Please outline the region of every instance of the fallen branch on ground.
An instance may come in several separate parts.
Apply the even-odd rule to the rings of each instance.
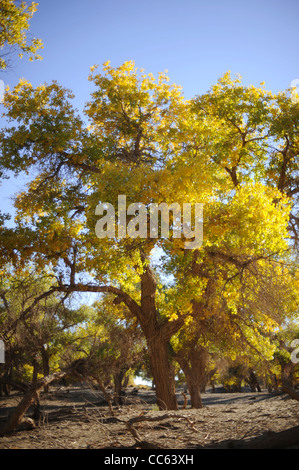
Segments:
[[[64,371],[58,372],[42,378],[33,386],[31,386],[25,394],[23,398],[18,405],[13,413],[8,420],[0,430],[0,436],[4,436],[4,435],[14,431],[19,427],[23,420],[26,412],[31,405],[38,402],[40,393],[44,388],[46,386],[56,381],[61,379],[74,372],[74,367],[70,367],[70,368]]]
[[[126,421],[122,420],[117,417],[118,421],[124,423],[129,432],[131,433],[135,440],[136,445],[142,449],[163,449],[164,447],[159,444],[152,442],[147,441],[142,438],[139,433],[134,426],[137,423],[146,422],[144,421],[151,422],[156,422],[162,421],[166,419],[185,419],[192,427],[194,423],[191,422],[189,416],[183,416],[173,413],[167,413],[160,416],[149,416],[145,413]]]

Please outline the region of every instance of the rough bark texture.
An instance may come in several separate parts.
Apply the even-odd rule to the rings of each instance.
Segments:
[[[209,356],[206,350],[198,345],[194,340],[194,344],[190,344],[186,349],[189,355],[185,356],[185,351],[181,351],[175,356],[180,366],[184,373],[186,380],[190,396],[192,408],[202,408],[201,392],[204,391],[208,381],[217,370],[207,371],[207,365]]]
[[[158,406],[162,410],[178,410],[178,405],[175,393],[175,382],[172,367],[171,369],[168,353],[168,343],[155,336],[148,342],[150,363],[156,390],[156,397]]]
[[[50,375],[50,370],[49,357],[49,353],[47,349],[43,345],[41,349],[42,359],[43,369],[43,373],[45,377],[49,375]],[[49,385],[45,386],[45,392],[48,392],[49,390]]]
[[[168,347],[170,336],[171,322],[162,321],[157,310],[155,301],[156,291],[156,281],[155,276],[147,261],[146,257],[141,252],[141,258],[144,266],[144,270],[141,276],[141,307],[140,318],[141,326],[146,338],[148,347],[150,363],[154,381],[156,388],[156,393],[157,403],[160,409],[177,410],[178,406],[175,391],[174,375],[171,367],[169,358]]]
[[[126,371],[122,370],[116,374],[114,374],[114,399],[115,405],[117,405],[118,406],[123,404],[122,395],[122,382]]]

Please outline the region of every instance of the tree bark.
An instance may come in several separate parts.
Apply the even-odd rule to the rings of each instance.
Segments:
[[[140,251],[141,260],[143,264],[143,272],[141,275],[141,301],[140,320],[141,326],[147,342],[151,370],[156,388],[156,397],[158,406],[162,410],[178,410],[178,405],[175,392],[175,384],[174,375],[169,358],[169,340],[173,333],[172,329],[174,325],[171,325],[172,322],[164,321],[161,319],[156,307],[156,287],[157,285],[155,275],[150,266],[144,253]]]
[[[291,398],[297,400],[295,401],[299,401],[299,393],[295,392],[295,390],[293,389],[291,389],[285,386],[284,388],[283,386],[283,392],[287,393]]]
[[[188,353],[186,357],[185,349],[177,353],[176,358],[180,366],[184,373],[186,380],[191,400],[191,408],[202,408],[202,404],[201,393],[205,388],[208,381],[211,376],[217,370],[207,372],[208,352],[194,341],[193,344],[189,344],[186,349]]]
[[[114,375],[114,404],[118,406],[123,404],[122,393],[122,383],[125,373],[126,372],[122,370],[115,374]]]
[[[173,373],[169,359],[169,354],[168,343],[155,334],[155,330],[153,336],[149,339],[148,344],[149,356],[152,374],[156,389],[156,399],[160,410],[178,410],[178,405],[175,392],[175,382]]]
[[[41,349],[42,360],[43,370],[44,377],[46,377],[49,375],[50,375],[49,354],[48,350],[43,345]],[[45,392],[49,392],[49,385],[46,385],[44,389]]]
[[[284,363],[282,361],[281,366],[281,376],[283,390],[284,389],[294,390],[294,365],[292,362]]]
[[[32,382],[32,386],[35,386],[37,383],[38,379],[39,365],[37,360],[35,359],[34,359],[32,364],[33,366],[33,371]]]
[[[252,368],[250,368],[248,377],[247,382],[249,384],[251,391],[256,392],[256,391],[261,392],[261,389],[257,378],[255,373]]]

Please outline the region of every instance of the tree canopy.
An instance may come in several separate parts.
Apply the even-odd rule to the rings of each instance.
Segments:
[[[37,9],[38,3],[32,1],[29,5],[26,1],[19,2],[15,0],[0,0],[0,7],[0,69],[6,69],[12,57],[16,51],[21,59],[24,54],[29,55],[29,60],[40,59],[42,58],[38,55],[38,50],[43,47],[41,39],[35,38],[30,38],[28,34],[29,28],[29,23]]]
[[[226,348],[235,356],[244,346],[269,359],[274,351],[270,336],[287,321],[298,314],[298,278],[297,257],[298,221],[297,215],[299,135],[298,130],[299,104],[292,99],[290,90],[276,94],[267,91],[264,86],[243,86],[240,77],[232,78],[228,72],[206,93],[187,100],[181,87],[171,83],[165,72],[156,77],[139,69],[130,61],[115,68],[106,62],[101,73],[93,66],[89,78],[95,88],[81,115],[73,106],[74,94],[55,82],[34,87],[23,79],[14,89],[7,92],[4,99],[5,115],[11,125],[1,132],[1,171],[4,176],[8,170],[17,175],[24,172],[33,176],[26,190],[15,197],[16,214],[15,229],[1,228],[1,262],[4,270],[9,259],[20,269],[30,262],[41,271],[50,267],[55,276],[50,292],[69,294],[76,292],[111,293],[116,305],[124,304],[128,315],[138,323],[146,340],[150,364],[160,408],[176,409],[170,343],[175,354],[182,348],[186,353],[201,342],[203,348]],[[126,195],[127,205],[140,202],[147,210],[154,203],[203,204],[204,237],[201,247],[188,249],[184,243],[193,236],[174,237],[175,215],[170,216],[171,231],[168,238],[149,236],[150,219],[147,224],[147,236],[139,236],[138,207],[127,215],[125,226],[132,229],[121,237],[98,238],[95,229],[98,219],[95,209],[99,203],[110,203],[119,217],[118,195]]]

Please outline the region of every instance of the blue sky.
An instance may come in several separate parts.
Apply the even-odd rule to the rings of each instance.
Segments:
[[[294,79],[299,78],[299,30],[298,26],[299,8],[298,0],[159,0],[146,1],[142,0],[40,0],[38,10],[31,22],[31,35],[43,39],[44,47],[41,53],[43,60],[30,63],[25,59],[15,62],[14,69],[0,73],[0,78],[12,88],[22,76],[34,85],[55,80],[72,90],[76,96],[76,106],[81,111],[89,96],[92,86],[87,80],[90,66],[110,60],[114,67],[128,60],[134,60],[137,66],[155,75],[166,68],[171,81],[181,85],[187,98],[207,91],[227,69],[242,75],[244,83],[257,85],[264,80],[266,87],[274,92],[286,89]],[[8,196],[21,187],[19,182],[11,180],[0,187],[0,209],[5,210],[9,205]]]

